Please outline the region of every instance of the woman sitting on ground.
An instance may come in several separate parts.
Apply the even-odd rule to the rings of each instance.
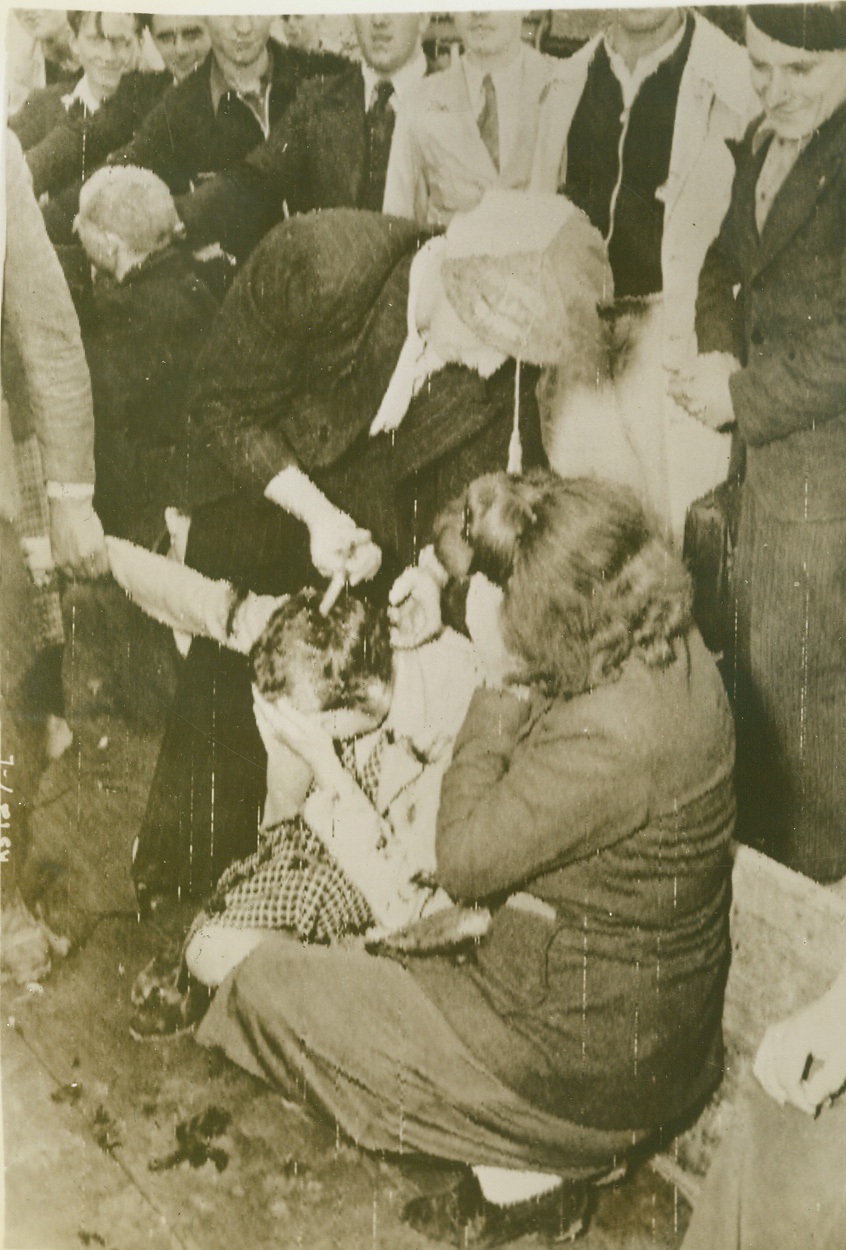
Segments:
[[[193,923],[179,958],[159,954],[137,977],[131,994],[136,1011],[129,1030],[139,1041],[183,1031],[200,1017],[214,987],[272,931],[281,929],[307,942],[326,942],[367,930],[372,941],[388,939],[418,948],[425,941],[442,944],[480,934],[490,917],[484,909],[459,909],[430,881],[435,867],[435,825],[442,779],[480,671],[471,641],[448,628],[414,646],[398,622],[390,629],[387,608],[344,590],[335,603],[312,587],[290,596],[239,595],[230,583],[214,581],[165,557],[112,537],[107,540],[112,575],[148,615],[183,632],[210,637],[235,651],[251,654],[255,719],[267,750],[267,790],[256,852],[228,867]],[[341,755],[345,771],[344,803],[340,812],[302,755],[307,739]],[[404,930],[426,916],[425,932]],[[279,739],[286,732],[295,749]]]
[[[488,669],[488,687],[475,691],[442,785],[436,844],[436,880],[459,903],[488,905],[494,913],[488,934],[464,962],[438,955],[398,962],[357,949],[304,947],[273,934],[223,983],[197,1035],[202,1044],[221,1046],[234,1062],[292,1092],[303,1086],[357,1143],[373,1150],[416,1152],[468,1164],[455,1191],[412,1201],[405,1218],[424,1233],[463,1244],[494,1245],[532,1229],[572,1235],[584,1224],[588,1181],[617,1169],[635,1145],[692,1110],[720,1079],[722,995],[728,966],[729,840],[733,823],[733,727],[719,675],[690,619],[690,589],[686,573],[625,489],[539,471],[520,479],[500,474],[476,480],[441,528],[439,554],[453,576],[472,574],[467,600],[468,627]],[[333,754],[300,739],[324,790],[343,796],[345,780]]]

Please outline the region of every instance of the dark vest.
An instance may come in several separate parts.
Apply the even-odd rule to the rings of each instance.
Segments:
[[[643,83],[633,103],[623,146],[623,175],[615,207],[609,254],[617,297],[648,295],[662,290],[661,247],[665,205],[655,194],[668,178],[680,81],[690,49],[694,22],[688,16],[685,33],[677,49]],[[624,124],[623,92],[610,64],[604,43],[600,43],[589,69],[585,88],[573,118],[568,141],[567,177],[563,189],[607,239],[610,227],[611,201],[619,170],[619,147]]]

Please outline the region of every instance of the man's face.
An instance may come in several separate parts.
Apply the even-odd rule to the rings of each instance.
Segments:
[[[314,16],[298,14],[282,15],[281,20],[283,24],[287,44],[291,47],[311,52],[319,51],[320,47],[319,19]]]
[[[846,99],[846,51],[810,52],[780,43],[762,32],[747,18],[746,37],[751,67],[752,83],[761,101],[767,120],[780,138],[799,139],[806,137]]]
[[[205,20],[213,50],[220,60],[242,67],[248,67],[258,60],[267,44],[273,19],[271,16],[236,15],[229,17],[206,17]]]
[[[101,100],[108,99],[117,88],[124,73],[136,66],[139,52],[139,39],[134,16],[128,13],[88,12],[82,19],[78,32],[70,42],[95,96]]]
[[[428,23],[428,17],[419,14],[395,13],[354,16],[353,20],[359,45],[364,59],[375,71],[386,76],[391,75],[413,59],[420,49],[423,31]]]
[[[520,11],[503,11],[481,12],[472,11],[453,14],[453,22],[465,48],[470,55],[481,59],[498,57],[519,45],[521,38],[524,13]]]
[[[615,21],[627,32],[634,35],[643,35],[652,34],[665,24],[669,26],[677,23],[681,11],[676,8],[668,8],[654,7],[652,8],[630,8],[620,9],[615,15]]]
[[[179,81],[188,76],[207,54],[210,47],[210,39],[203,20],[195,17],[159,14],[154,14],[151,21],[151,35],[168,71]]]

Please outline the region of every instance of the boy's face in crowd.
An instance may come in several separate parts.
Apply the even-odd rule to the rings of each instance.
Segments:
[[[524,12],[520,11],[502,11],[480,12],[472,11],[453,14],[453,21],[466,52],[479,59],[498,58],[511,49],[516,49],[521,41]]]
[[[418,51],[423,32],[428,24],[428,17],[419,14],[396,13],[353,16],[357,39],[364,59],[378,73],[389,76],[411,60]]]
[[[203,20],[196,17],[165,14],[154,14],[151,21],[151,35],[167,69],[178,82],[184,79],[205,59],[210,47],[209,35]]]
[[[78,33],[71,39],[71,44],[95,96],[101,100],[108,99],[116,90],[124,73],[136,66],[139,50],[139,41],[134,16],[128,13],[88,12],[82,19]]]
[[[263,15],[255,16],[238,15],[230,17],[209,17],[205,19],[213,50],[222,61],[241,67],[248,67],[258,60],[269,39],[272,17]]]
[[[781,139],[801,139],[806,137],[846,99],[846,51],[811,52],[780,43],[759,30],[747,18],[746,37],[751,66],[752,83],[761,101],[767,120]]]

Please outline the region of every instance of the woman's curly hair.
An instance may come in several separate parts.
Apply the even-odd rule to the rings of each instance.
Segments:
[[[584,478],[563,479],[550,470],[534,470],[519,478],[502,473],[481,477],[471,484],[459,504],[446,510],[437,529],[437,551],[451,573],[482,572],[503,589],[502,622],[505,645],[523,663],[525,679],[544,683],[552,693],[569,696],[618,678],[625,662],[634,655],[653,668],[667,666],[676,655],[675,644],[691,628],[691,588],[689,576],[631,490],[608,482]]]
[[[292,595],[275,610],[249,655],[256,684],[262,695],[271,699],[286,695],[303,712],[329,711],[341,708],[369,709],[375,684],[383,688],[391,682],[392,660],[387,613],[384,608],[345,591],[325,618],[320,612],[321,592],[312,587]]]

